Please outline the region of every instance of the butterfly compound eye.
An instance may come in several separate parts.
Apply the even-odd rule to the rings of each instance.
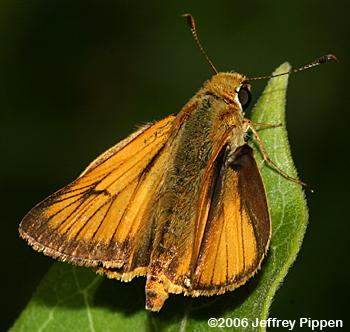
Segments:
[[[251,100],[251,95],[250,91],[247,86],[242,86],[238,93],[238,98],[240,102],[243,109],[243,110],[247,108]]]

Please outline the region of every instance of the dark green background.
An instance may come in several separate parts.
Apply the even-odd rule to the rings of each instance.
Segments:
[[[2,273],[1,292],[1,330],[8,328],[27,302],[52,260],[34,252],[18,237],[17,228],[22,217],[34,204],[75,178],[93,158],[134,130],[135,126],[177,112],[212,73],[195,46],[187,26],[179,14],[189,11],[196,16],[202,42],[218,68],[223,71],[236,70],[249,76],[268,74],[287,59],[294,65],[301,65],[329,52],[335,53],[341,61],[291,76],[287,104],[287,121],[292,151],[301,178],[315,188],[314,194],[307,193],[310,212],[310,222],[301,252],[275,299],[270,316],[280,318],[346,319],[348,314],[349,282],[349,154],[348,150],[349,100],[349,12],[345,1],[198,1],[111,1],[4,1],[0,1],[0,24],[1,188],[2,201],[1,236]],[[255,102],[265,82],[257,82],[253,87]]]

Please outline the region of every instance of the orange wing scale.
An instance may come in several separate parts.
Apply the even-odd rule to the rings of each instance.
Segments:
[[[147,219],[153,196],[161,182],[164,174],[164,160],[167,156],[166,146],[175,116],[170,116],[154,124],[144,127],[97,158],[82,174],[79,178],[66,187],[52,195],[32,209],[25,217],[20,226],[20,233],[35,249],[62,260],[88,266],[102,266],[108,268],[124,267],[120,272],[120,278],[130,279],[133,275],[131,270],[138,268],[138,274],[144,274],[144,269],[139,268],[148,265],[152,227],[145,228],[142,221]],[[133,262],[136,254],[142,246],[144,255],[138,255],[137,262]]]

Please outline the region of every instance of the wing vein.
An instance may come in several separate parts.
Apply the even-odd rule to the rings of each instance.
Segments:
[[[103,204],[99,206],[99,208],[95,210],[93,214],[88,218],[86,220],[79,230],[73,237],[73,239],[77,239],[77,238],[82,231],[86,226],[89,221],[103,208],[109,203],[110,203],[111,199],[110,197],[108,200],[103,203]],[[103,220],[103,217],[102,220],[99,224],[101,224]]]
[[[246,261],[245,255],[245,251],[244,236],[243,231],[244,233],[243,220],[243,216],[242,205],[240,201],[240,221],[241,233],[242,249],[243,267],[242,271],[245,271],[246,267],[245,266],[245,259]]]
[[[219,252],[221,241],[223,231],[224,227],[223,228],[224,223],[224,219],[222,223],[220,223],[221,226],[219,239],[217,243],[215,256],[214,265],[211,277],[211,284],[213,284],[214,277],[216,269],[216,266],[219,264],[215,264],[217,261],[217,259]]]

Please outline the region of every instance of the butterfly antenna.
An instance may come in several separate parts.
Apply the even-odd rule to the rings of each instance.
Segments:
[[[215,66],[205,51],[199,39],[198,34],[196,28],[196,23],[194,18],[190,13],[186,13],[181,15],[182,16],[186,18],[191,31],[195,41],[200,51],[204,56],[207,61],[214,72],[217,74],[218,72]]]
[[[258,80],[267,79],[284,75],[298,72],[306,70],[312,68],[330,61],[338,61],[338,60],[335,55],[331,54],[327,54],[307,64],[284,73],[273,75],[261,76],[249,78],[247,80],[248,82]]]

